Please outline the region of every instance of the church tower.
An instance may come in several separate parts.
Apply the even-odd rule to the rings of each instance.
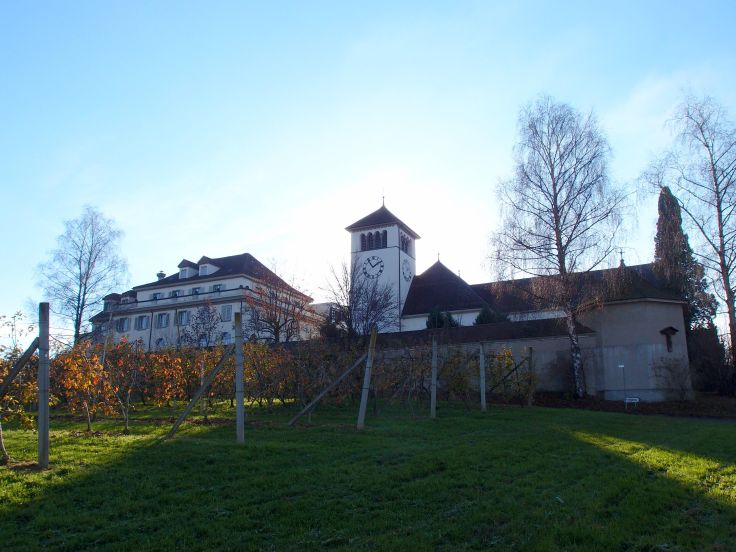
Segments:
[[[400,316],[408,291],[415,273],[416,262],[415,243],[419,236],[383,205],[377,210],[347,227],[346,230],[351,233],[351,267],[358,272],[357,277],[377,281],[379,285],[389,283],[399,303],[395,327],[379,328],[379,332],[401,331]]]

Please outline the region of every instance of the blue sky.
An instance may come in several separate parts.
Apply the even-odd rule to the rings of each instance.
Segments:
[[[384,194],[387,206],[423,237],[417,245],[419,271],[441,256],[443,262],[472,283],[492,279],[488,240],[498,221],[496,184],[510,175],[518,109],[544,92],[598,117],[612,147],[611,178],[632,191],[632,212],[620,241],[628,263],[650,261],[656,213],[654,197],[633,193],[636,177],[671,140],[666,123],[684,90],[714,95],[736,118],[736,42],[732,28],[736,15],[733,2],[184,2],[0,2],[0,220],[6,269],[0,275],[0,313],[9,314],[41,299],[34,274],[68,219],[78,216],[86,203],[97,206],[126,232],[121,251],[129,261],[131,286],[151,281],[159,269],[171,273],[182,258],[214,257],[249,251],[320,298],[330,268],[348,257],[348,235],[342,228],[380,206]]]

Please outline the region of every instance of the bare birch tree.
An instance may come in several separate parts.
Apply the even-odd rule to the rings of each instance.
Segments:
[[[675,147],[653,165],[646,177],[652,183],[661,188],[668,185],[676,188],[681,209],[685,214],[691,228],[696,230],[698,245],[693,252],[708,273],[720,300],[725,304],[728,317],[730,344],[732,348],[736,345],[735,273],[736,269],[736,126],[729,120],[725,109],[711,98],[702,99],[687,97],[679,107],[674,121],[677,131],[678,142]]]
[[[613,239],[619,224],[624,195],[612,187],[608,177],[609,146],[592,114],[583,116],[566,104],[555,102],[551,97],[544,97],[523,108],[519,117],[519,140],[515,148],[515,176],[501,184],[499,193],[503,212],[502,228],[494,237],[496,262],[515,273],[538,277],[547,308],[559,309],[564,312],[570,344],[570,365],[575,394],[579,397],[585,396],[586,388],[576,324],[579,307],[587,300],[579,291],[580,273],[589,271],[599,266],[613,251]]]
[[[50,259],[38,266],[39,285],[43,289],[55,312],[71,320],[74,331],[74,343],[78,341],[83,325],[91,310],[99,307],[104,296],[112,290],[123,284],[127,273],[127,263],[119,253],[122,234],[113,221],[93,207],[87,205],[79,218],[65,222],[65,231],[57,239],[57,248],[50,253]]]

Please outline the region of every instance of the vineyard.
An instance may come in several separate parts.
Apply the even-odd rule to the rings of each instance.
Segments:
[[[220,400],[234,400],[234,355],[225,356],[226,347],[172,349],[148,353],[137,343],[123,341],[111,345],[82,342],[55,355],[50,364],[51,396],[55,408],[84,418],[88,432],[99,414],[119,417],[125,433],[129,431],[130,412],[138,405],[170,405],[174,402],[191,400],[209,373],[225,355],[224,365],[207,391],[200,409],[206,413],[210,403]],[[244,380],[247,402],[269,410],[275,405],[293,404],[302,407],[334,381],[365,352],[366,344],[361,340],[347,341],[313,340],[282,346],[248,342],[243,344]],[[411,409],[429,396],[432,345],[428,343],[408,346],[386,341],[375,352],[371,392],[374,401],[403,405]],[[469,406],[477,401],[479,357],[462,346],[446,345],[441,347],[437,386],[439,400],[460,400]],[[506,399],[529,403],[534,389],[534,376],[527,365],[521,370],[508,350],[486,353],[485,365],[486,387]],[[13,383],[0,405],[3,418],[17,418],[30,425],[36,394],[35,380],[37,357],[33,357],[22,378]],[[356,400],[360,393],[361,371],[357,370],[332,389],[322,402],[335,405],[342,405]],[[0,362],[0,381],[6,377],[19,351],[11,351]]]

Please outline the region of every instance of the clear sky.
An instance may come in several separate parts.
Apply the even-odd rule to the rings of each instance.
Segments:
[[[423,237],[417,244],[417,268],[421,272],[438,258],[472,284],[492,279],[488,240],[498,221],[496,184],[510,175],[518,109],[544,92],[598,117],[612,147],[611,179],[632,191],[632,210],[619,243],[629,264],[652,260],[656,198],[634,193],[636,177],[671,139],[666,123],[684,90],[716,96],[736,119],[736,5],[732,2],[493,2],[302,1],[288,2],[51,2],[0,0],[0,218],[4,267],[0,274],[0,313],[10,314],[42,299],[35,282],[35,267],[53,246],[65,220],[79,216],[85,203],[97,206],[126,232],[121,251],[130,263],[130,286],[152,281],[160,268],[171,274],[180,261],[250,252],[321,300],[329,267],[347,259],[350,244],[344,227],[379,207],[384,194],[387,206]]]

